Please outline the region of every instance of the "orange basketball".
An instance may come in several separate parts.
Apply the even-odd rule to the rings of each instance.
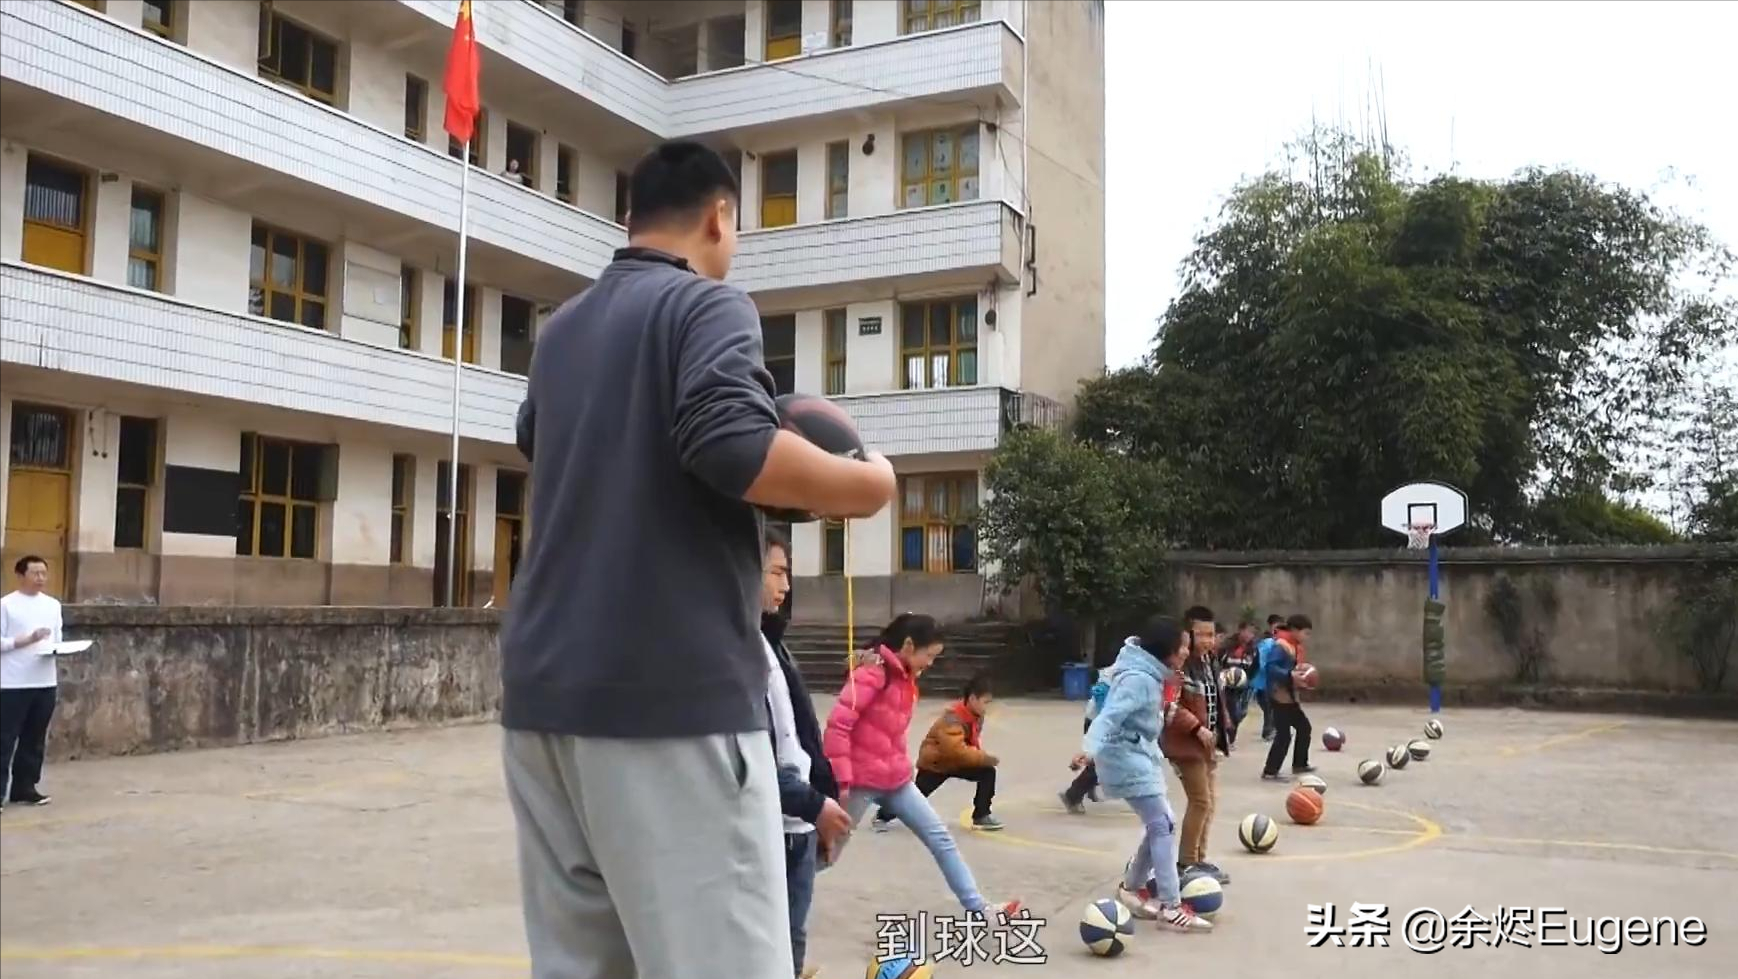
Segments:
[[[1316,823],[1324,814],[1324,800],[1322,796],[1306,788],[1299,787],[1292,790],[1288,795],[1286,801],[1286,810],[1291,819],[1298,824],[1309,825]]]

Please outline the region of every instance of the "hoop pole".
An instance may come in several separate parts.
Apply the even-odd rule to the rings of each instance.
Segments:
[[[1434,534],[1430,538],[1428,550],[1428,579],[1429,599],[1433,601],[1439,600],[1439,574],[1438,549]],[[1431,714],[1440,713],[1442,700],[1440,685],[1432,682],[1429,693],[1429,705]]]

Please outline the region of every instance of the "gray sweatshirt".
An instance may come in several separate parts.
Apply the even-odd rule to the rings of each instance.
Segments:
[[[501,633],[504,727],[598,737],[679,737],[766,729],[767,668],[760,633],[761,515],[741,498],[758,475],[777,427],[773,380],[764,365],[758,310],[744,292],[693,273],[682,260],[644,248],[621,249],[593,286],[555,312],[537,338],[518,434],[531,464],[531,529]]]

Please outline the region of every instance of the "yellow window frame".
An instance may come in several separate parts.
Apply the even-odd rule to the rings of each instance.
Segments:
[[[930,473],[900,477],[899,491],[900,533],[896,543],[896,565],[902,573],[964,573],[977,571],[975,556],[971,568],[956,567],[953,559],[954,536],[962,527],[975,527],[978,511],[978,476],[974,473]],[[910,567],[906,560],[905,543],[909,531],[921,533],[922,559],[920,568]]]
[[[765,61],[773,61],[795,57],[801,54],[801,12],[802,0],[768,0],[763,6],[765,45]],[[797,15],[794,28],[787,33],[775,34],[774,31],[781,29],[774,24],[773,8],[780,3],[794,5]]]
[[[321,325],[313,328],[328,329],[331,311],[329,267],[322,272],[326,290],[318,292],[308,291],[305,287],[308,269],[314,264],[309,261],[309,245],[316,246],[324,252],[328,266],[333,252],[330,245],[312,237],[255,221],[253,225],[253,236],[264,235],[263,245],[264,257],[258,276],[254,276],[250,262],[250,287],[260,290],[261,299],[259,315],[269,319],[305,326],[304,313],[309,303],[317,303],[320,308]],[[275,246],[280,241],[295,242],[294,283],[282,284],[274,281],[271,272]],[[288,296],[294,301],[294,318],[286,321],[272,315],[273,299],[278,296]]]
[[[421,282],[419,269],[403,263],[400,274],[401,279],[400,312],[398,343],[399,349],[415,349],[419,347],[419,329],[421,305]]]
[[[261,0],[260,9],[258,71],[261,76],[329,105],[335,105],[340,67],[339,60],[341,45],[337,40],[299,21],[276,12],[270,0]],[[306,68],[307,82],[298,82],[282,74],[280,40],[283,24],[288,24],[306,33],[309,39]],[[316,88],[313,68],[316,46],[323,44],[330,48],[333,67],[332,90]],[[275,67],[271,64],[274,60],[279,63]]]
[[[135,287],[160,292],[164,291],[162,263],[165,233],[166,196],[161,192],[138,185],[133,186],[130,202],[129,215],[128,255],[129,259],[128,282]],[[139,243],[132,232],[132,212],[140,209],[141,198],[154,206],[154,224],[157,240],[154,248]],[[131,265],[135,261],[141,262],[150,269],[150,285],[139,285],[132,282]]]
[[[828,396],[842,395],[846,392],[847,372],[848,311],[844,308],[826,309],[823,314],[824,348],[824,394]]]
[[[87,169],[60,159],[30,152],[26,160],[26,208],[22,222],[21,257],[25,262],[83,275],[89,271],[90,235],[94,209],[92,173]],[[29,171],[33,165],[43,169],[60,171],[79,180],[77,225],[69,225],[30,216],[28,211],[29,193]],[[78,251],[77,261],[66,261],[56,252],[62,247],[73,244],[76,239]]]
[[[976,385],[982,373],[977,357],[978,315],[976,297],[954,297],[948,298],[900,303],[899,371],[902,389],[916,390]],[[914,312],[922,316],[922,343],[912,343],[907,330]],[[945,315],[946,342],[937,342],[936,316]],[[945,378],[935,377],[936,359],[946,356]],[[962,354],[971,354],[972,367],[969,374],[961,369]],[[921,377],[914,377],[914,363],[921,366]]]
[[[389,563],[396,565],[409,564],[408,548],[410,524],[410,500],[414,483],[415,457],[407,454],[393,454],[392,459],[390,532],[389,541]]]
[[[244,457],[251,456],[251,466],[241,474],[244,482],[240,499],[253,503],[248,551],[241,551],[238,539],[238,555],[276,559],[317,560],[319,556],[319,499],[295,497],[295,479],[296,459],[299,453],[316,453],[324,464],[325,446],[265,436],[254,433],[243,433],[244,443],[251,440],[253,451],[243,453]],[[283,505],[284,511],[282,553],[278,555],[262,555],[260,551],[263,519],[262,510],[268,504]],[[282,492],[274,492],[263,486],[266,449],[274,446],[283,447],[288,453]],[[315,531],[312,553],[299,555],[293,552],[295,517],[298,512],[309,512],[314,523]]]
[[[429,88],[426,80],[412,73],[406,73],[405,78],[406,89],[405,98],[407,112],[404,136],[421,144],[426,139],[429,98]]]
[[[761,188],[761,228],[772,228],[793,225],[797,220],[797,198],[799,183],[799,170],[797,151],[793,149],[778,152],[762,154],[760,164]],[[789,190],[781,188],[775,192],[772,185],[776,168],[781,174],[788,171],[789,177]]]
[[[981,19],[981,0],[902,0],[902,19],[903,33],[908,34],[975,22]]]
[[[467,284],[464,288],[465,323],[464,338],[464,363],[479,364],[479,322],[477,298],[478,290],[474,284]],[[453,280],[449,277],[443,287],[442,334],[442,358],[451,360],[454,356],[456,325],[456,294]]]
[[[978,183],[981,166],[981,141],[977,123],[956,126],[932,128],[903,134],[900,160],[900,208],[908,208],[978,199],[981,192]],[[952,136],[952,161],[946,166],[937,166],[937,136]],[[922,166],[921,171],[914,171],[911,164],[912,151],[921,144]],[[968,167],[964,150],[968,143],[972,146],[972,161]],[[944,188],[944,193],[937,194],[937,186]],[[968,189],[966,181],[972,182]]]

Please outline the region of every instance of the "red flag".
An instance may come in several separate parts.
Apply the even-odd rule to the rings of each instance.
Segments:
[[[453,38],[447,58],[444,81],[446,104],[444,127],[453,137],[463,143],[473,139],[476,119],[480,109],[479,79],[479,61],[471,9],[471,0],[461,0]]]

